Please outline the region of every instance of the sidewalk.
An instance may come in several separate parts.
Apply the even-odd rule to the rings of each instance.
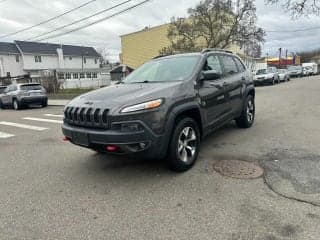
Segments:
[[[48,105],[51,106],[64,106],[71,100],[56,99],[49,99],[48,101]]]

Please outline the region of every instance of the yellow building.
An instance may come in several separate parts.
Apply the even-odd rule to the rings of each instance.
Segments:
[[[145,28],[144,30],[124,35],[121,36],[121,47],[122,51],[120,55],[120,62],[131,67],[135,69],[136,68],[145,62],[159,55],[159,51],[165,47],[170,46],[170,41],[167,36],[168,29],[171,24],[162,25],[150,28]],[[243,54],[243,52],[236,44],[227,49],[233,52]]]

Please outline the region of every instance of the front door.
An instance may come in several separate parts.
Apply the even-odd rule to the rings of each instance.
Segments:
[[[226,118],[227,110],[227,101],[225,93],[225,89],[224,84],[225,84],[225,80],[223,76],[223,72],[218,55],[209,55],[206,61],[202,70],[203,71],[209,71],[214,70],[222,76],[217,79],[208,80],[204,81],[201,81],[199,89],[199,95],[201,102],[201,106],[204,111],[206,118],[207,126],[209,127],[217,125]]]

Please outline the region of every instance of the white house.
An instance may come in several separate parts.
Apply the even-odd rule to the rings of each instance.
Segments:
[[[58,80],[62,82],[64,88],[73,88],[96,87],[108,85],[110,84],[110,80],[105,77],[107,75],[102,75],[99,66],[99,55],[93,47],[89,47],[36,42],[16,41],[13,43],[0,43],[0,77],[9,77],[13,78],[28,74],[33,81],[37,81],[43,77],[52,76],[56,76]]]

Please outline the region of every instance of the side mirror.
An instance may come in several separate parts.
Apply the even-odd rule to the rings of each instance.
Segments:
[[[210,70],[206,71],[202,71],[201,78],[202,81],[215,80],[216,80],[222,77],[222,74],[217,72],[216,70]]]

